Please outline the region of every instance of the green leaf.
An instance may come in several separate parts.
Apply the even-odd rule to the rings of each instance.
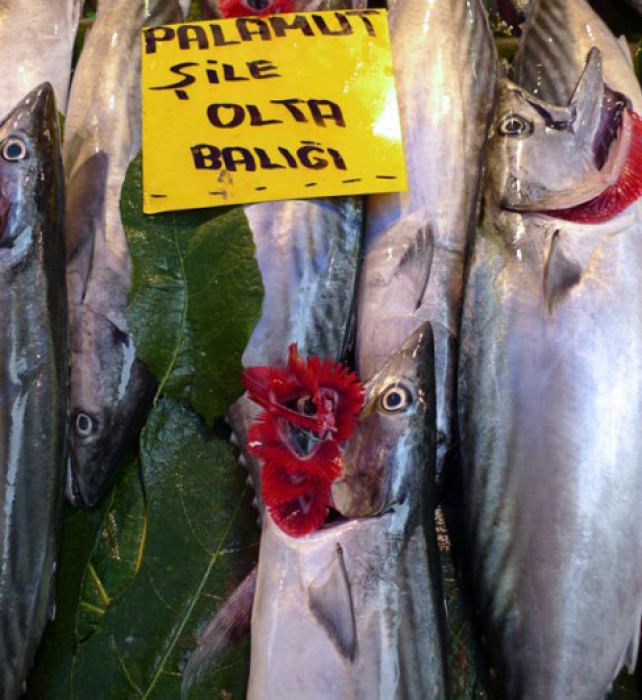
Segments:
[[[86,642],[79,645],[74,661],[72,698],[178,698],[180,693],[180,672],[189,652],[194,648],[196,636],[216,608],[253,565],[257,554],[258,534],[243,483],[244,476],[226,442],[213,437],[199,418],[185,404],[169,399],[161,399],[150,416],[142,438],[141,457],[147,500],[145,549],[139,571],[127,589],[106,607],[101,625]],[[211,696],[211,682],[218,686],[218,691],[235,692],[242,698],[246,681],[247,656],[240,650],[232,660],[224,660],[205,691]]]
[[[139,355],[145,360],[161,383],[160,392],[172,397],[185,399],[208,423],[221,416],[242,391],[240,376],[242,368],[240,359],[250,334],[260,314],[263,290],[251,233],[242,207],[187,211],[146,216],[141,213],[142,190],[139,158],[132,164],[123,189],[121,210],[134,265],[134,285],[130,299],[129,318]]]
[[[76,620],[76,636],[79,641],[85,641],[100,627],[106,610],[131,584],[139,570],[145,543],[147,522],[144,499],[140,482],[138,461],[132,457],[124,467],[122,478],[110,494],[104,516],[84,573],[81,593]]]

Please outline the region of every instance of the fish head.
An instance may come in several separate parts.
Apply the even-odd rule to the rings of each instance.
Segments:
[[[343,452],[344,475],[332,485],[332,498],[334,507],[344,518],[376,516],[398,508],[408,513],[417,512],[427,484],[433,479],[435,442],[435,403],[433,334],[430,324],[426,323],[414,332],[399,350],[366,385],[366,399],[356,430],[348,441]]]
[[[137,358],[132,336],[118,328],[111,320],[83,305],[71,310],[72,323],[82,324],[82,332],[72,331],[71,424],[70,437],[71,459],[71,472],[68,487],[68,499],[75,504],[81,502],[88,506],[94,506],[110,484],[122,459],[141,429],[155,391],[155,381],[146,366]]]
[[[63,180],[60,159],[60,149],[57,111],[53,87],[48,83],[43,83],[27,94],[3,120],[0,124],[0,247],[12,249],[20,254],[29,247],[31,227],[25,225],[25,221],[33,221],[38,209],[52,213],[59,227],[62,215],[61,209]]]
[[[601,54],[596,48],[589,53],[584,71],[568,104],[563,106],[546,103],[507,79],[499,80],[497,106],[489,140],[490,186],[502,209],[520,211],[541,211],[574,207],[595,197],[617,178],[623,166],[621,129],[626,97],[610,90],[603,82]]]

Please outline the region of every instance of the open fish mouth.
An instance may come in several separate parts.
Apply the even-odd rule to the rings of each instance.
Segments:
[[[628,99],[620,93],[606,88],[601,119],[593,144],[595,166],[604,177],[605,187],[601,192],[588,200],[567,208],[544,210],[545,214],[571,222],[591,224],[604,223],[622,212],[642,196],[642,117],[632,110]]]
[[[613,152],[617,143],[621,140],[624,113],[626,109],[631,109],[631,102],[622,94],[612,90],[605,86],[605,92],[600,122],[595,137],[593,147],[596,168],[601,171],[607,163],[613,159]]]

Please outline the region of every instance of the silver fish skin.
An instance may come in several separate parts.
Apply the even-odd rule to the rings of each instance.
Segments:
[[[72,53],[84,0],[31,0],[27,2],[19,0],[4,0],[0,5],[0,45],[4,54],[4,65],[11,66],[0,85],[0,116],[8,113],[23,96],[47,80],[54,86],[58,111],[65,113],[71,74]]]
[[[474,245],[463,310],[459,374],[459,402],[468,563],[485,632],[507,700],[602,700],[623,664],[633,669],[639,646],[642,611],[642,530],[638,521],[642,484],[640,422],[642,418],[642,315],[640,271],[642,267],[642,204],[639,200],[603,224],[578,224],[504,205],[506,191],[535,191],[533,161],[536,157],[547,201],[555,207],[555,182],[560,184],[559,208],[570,206],[568,177],[577,164],[576,145],[596,131],[604,103],[599,52],[593,50],[569,106],[547,105],[509,81],[500,81],[498,106],[490,137],[484,200],[485,216]],[[567,109],[566,123],[551,130],[546,121]],[[577,169],[577,188],[580,192],[593,174]],[[621,131],[608,158],[617,154]]]
[[[341,698],[353,700],[421,700],[447,697],[443,639],[443,599],[430,574],[436,549],[429,497],[434,461],[434,386],[432,334],[428,324],[419,329],[368,384],[365,407],[359,424],[346,449],[344,459],[351,482],[336,485],[335,502],[348,513],[364,513],[370,517],[354,517],[298,539],[287,536],[267,517],[261,539],[252,622],[251,665],[247,699],[278,700]],[[355,494],[354,484],[359,477],[368,481],[374,472],[380,477],[375,488],[379,497],[377,506]]]
[[[431,321],[435,337],[435,363],[437,380],[438,478],[452,455],[456,439],[454,397],[458,335],[465,258],[477,205],[481,160],[492,108],[497,61],[495,47],[481,0],[396,0],[388,15],[409,188],[407,193],[370,196],[367,200],[366,229],[364,256],[357,295],[356,360],[358,372],[363,381],[371,377],[422,322]]]
[[[180,21],[182,14],[176,0],[101,0],[95,22],[80,57],[74,77],[65,129],[63,156],[67,183],[67,270],[72,356],[71,398],[72,414],[71,451],[72,464],[68,495],[71,501],[94,505],[105,490],[124,453],[140,428],[154,391],[154,380],[137,356],[125,314],[131,282],[131,259],[120,215],[120,198],[122,186],[129,165],[141,149],[141,50],[140,31],[143,26]]]
[[[627,95],[638,113],[642,112],[642,92],[631,66],[631,57],[626,41],[618,41],[603,21],[585,0],[534,0],[514,60],[513,78],[515,82],[536,96],[552,104],[563,105],[569,100],[583,71],[589,50],[595,47],[602,51],[604,81],[612,89]]]
[[[63,225],[64,189],[57,110],[52,85],[45,83],[26,95],[0,124],[0,286],[4,292],[0,315],[3,338],[0,348],[0,498],[3,506],[0,521],[0,698],[13,700],[21,694],[52,606],[60,508],[63,494],[68,418],[68,388],[69,378]]]

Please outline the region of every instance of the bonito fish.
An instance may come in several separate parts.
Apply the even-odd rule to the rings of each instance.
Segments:
[[[495,48],[481,0],[396,0],[388,14],[409,184],[408,193],[371,196],[367,203],[365,254],[358,292],[357,323],[357,369],[362,381],[372,376],[420,324],[430,320],[435,336],[438,441],[437,472],[439,476],[455,445],[454,398],[457,344],[465,257],[477,204],[478,174],[492,107],[496,65]]]
[[[642,246],[642,211],[640,179],[642,128],[627,99],[637,103],[640,94],[619,95],[603,83],[600,51],[593,48],[569,104],[551,105],[507,80],[501,80],[488,157],[484,223],[476,238],[463,311],[459,396],[470,565],[486,635],[508,700],[601,700],[623,664],[632,669],[638,652],[642,611],[642,530],[639,519],[642,490],[642,314]]]
[[[28,92],[47,80],[53,85],[59,112],[65,113],[71,73],[72,56],[76,34],[84,0],[30,0],[26,2],[19,0],[3,0],[0,4],[0,45],[4,52],[4,62],[9,68],[0,85],[0,114],[4,115]]]
[[[345,353],[351,337],[355,287],[363,233],[363,199],[356,197],[336,197],[320,199],[278,201],[253,204],[244,207],[253,236],[264,289],[262,313],[242,357],[243,366],[270,366],[283,367],[287,364],[289,344],[296,343],[301,354],[338,359]],[[242,448],[246,443],[247,430],[258,414],[258,408],[244,395],[230,409],[228,417],[235,439]],[[365,4],[360,0],[323,0],[300,0],[297,6],[301,11],[346,7],[360,8]],[[240,459],[247,467],[256,488],[258,505],[262,509],[258,475],[261,469],[256,461],[244,451]]]
[[[67,181],[67,273],[71,334],[72,368],[71,386],[72,430],[71,436],[73,483],[68,489],[71,500],[93,505],[100,497],[132,439],[141,426],[155,386],[150,373],[137,357],[125,314],[131,282],[131,259],[120,216],[120,194],[128,166],[141,149],[140,34],[141,26],[180,21],[182,15],[175,0],[103,0],[99,3],[96,21],[87,40],[75,73],[66,124],[63,156]]]
[[[4,293],[1,311],[3,341],[0,345],[0,395],[2,408],[0,424],[0,495],[2,502],[0,576],[0,698],[13,699],[21,694],[52,605],[59,513],[63,493],[68,411],[68,356],[64,242],[62,229],[64,180],[61,163],[57,113],[52,85],[42,84],[27,95],[0,123],[0,285]]]
[[[368,383],[366,401],[357,430],[348,442],[344,455],[345,477],[334,485],[335,506],[350,519],[326,525],[323,529],[296,539],[287,535],[267,516],[262,534],[256,579],[249,578],[232,598],[237,609],[235,617],[225,610],[226,625],[215,619],[190,663],[188,675],[195,673],[208,657],[208,644],[222,632],[229,633],[235,621],[243,620],[256,586],[252,618],[252,648],[248,698],[288,700],[336,698],[355,700],[418,700],[447,697],[444,651],[444,608],[435,568],[438,555],[433,524],[434,408],[433,342],[429,324],[424,324]]]

